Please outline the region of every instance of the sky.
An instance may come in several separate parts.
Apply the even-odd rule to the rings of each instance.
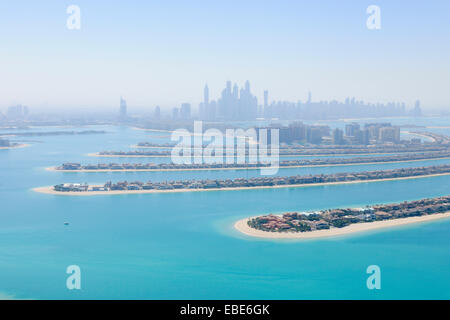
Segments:
[[[29,1],[16,0],[0,2],[0,111],[13,104],[26,104],[33,110],[51,108],[76,110],[85,108],[98,109],[118,108],[120,95],[127,99],[129,110],[156,107],[171,108],[187,101],[196,107],[201,100],[205,83],[209,86],[211,99],[217,99],[228,79],[242,86],[249,79],[252,91],[262,104],[263,90],[269,90],[269,100],[305,101],[310,89],[313,101],[338,99],[343,101],[348,95],[369,102],[403,101],[411,108],[416,99],[421,99],[423,109],[450,109],[450,1],[398,1],[320,0],[316,1],[284,0],[170,1],[109,1],[61,0]],[[381,11],[381,30],[369,30],[366,25],[368,5],[378,5]],[[81,11],[80,30],[69,30],[65,24],[69,16],[66,11],[69,5],[78,5]]]

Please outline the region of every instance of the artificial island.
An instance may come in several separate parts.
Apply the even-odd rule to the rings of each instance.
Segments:
[[[311,212],[289,212],[279,215],[269,214],[240,220],[235,223],[234,227],[242,233],[252,237],[288,239],[300,239],[330,237],[377,229],[446,218],[450,217],[450,195],[446,196],[399,203],[368,206],[359,208],[330,209]]]
[[[243,190],[254,189],[300,187],[356,183],[423,178],[435,176],[441,176],[450,174],[450,164],[444,165],[386,170],[342,173],[309,175],[303,176],[282,176],[243,178],[220,180],[222,179],[192,180],[172,181],[154,182],[150,181],[146,182],[138,181],[130,182],[126,181],[114,183],[108,182],[103,185],[93,185],[74,183],[61,184],[50,187],[45,187],[35,188],[34,191],[44,193],[66,195],[97,195],[147,193],[176,192],[207,191]]]
[[[48,170],[54,171],[71,172],[93,172],[116,171],[182,171],[197,170],[254,169],[259,169],[272,166],[272,164],[267,162],[251,163],[226,163],[222,162],[205,163],[205,162],[199,164],[193,163],[186,164],[170,163],[104,163],[83,165],[79,163],[64,163],[60,166],[48,168]],[[365,165],[376,164],[419,161],[446,159],[450,158],[450,151],[439,151],[437,152],[411,153],[397,155],[383,156],[374,156],[343,158],[320,158],[303,160],[285,160],[278,163],[278,168],[292,168],[333,166]]]

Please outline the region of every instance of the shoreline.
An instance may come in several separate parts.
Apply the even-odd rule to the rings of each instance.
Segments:
[[[221,191],[231,191],[248,190],[269,189],[292,188],[310,187],[351,184],[364,183],[368,183],[388,181],[406,180],[450,175],[450,171],[449,173],[444,173],[427,175],[393,178],[366,180],[343,181],[322,183],[299,184],[293,185],[260,186],[254,187],[243,187],[221,188],[199,189],[179,189],[159,190],[155,189],[147,190],[126,190],[104,191],[95,191],[75,192],[71,191],[67,192],[54,191],[53,186],[39,187],[31,189],[35,192],[46,194],[69,196],[84,196],[107,195],[132,194],[144,194],[171,193],[194,192]]]
[[[270,168],[275,169],[307,168],[322,167],[354,166],[361,165],[370,165],[381,164],[400,163],[413,162],[428,161],[443,160],[450,159],[450,157],[444,157],[440,158],[433,158],[421,159],[405,160],[378,162],[365,162],[357,163],[335,164],[304,165],[287,166],[267,167],[255,167],[217,168],[185,168],[163,169],[92,169],[70,170],[60,170],[55,167],[49,167],[45,170],[56,172],[75,172],[80,173],[84,172],[88,173],[103,172],[153,172],[188,171],[199,171],[222,170],[257,170]]]
[[[286,155],[288,154],[279,155],[279,157],[330,157],[337,156],[335,157],[344,156],[359,156],[382,155],[396,155],[401,154],[418,153],[415,151],[409,151],[405,152],[397,152],[375,153],[359,153],[337,154],[292,154]],[[171,157],[173,156],[168,154],[160,155],[102,155],[97,152],[95,153],[88,153],[87,156],[92,157],[121,158],[164,158]],[[212,158],[216,156],[208,156],[205,158]],[[189,157],[204,157],[202,156],[193,156],[193,155]],[[236,157],[235,155],[227,157]],[[429,151],[432,152],[437,152],[435,151]],[[179,156],[182,157],[184,156]]]
[[[134,130],[146,131],[153,132],[158,132],[171,133],[174,131],[172,130],[156,129],[149,129],[136,127],[132,126],[131,128]]]
[[[0,150],[5,150],[16,149],[28,147],[31,145],[29,144],[19,144],[19,145],[7,147],[0,147]]]
[[[404,134],[420,137],[426,139],[431,140],[432,143],[436,142],[436,138],[429,136],[425,134],[417,133],[409,131],[403,131],[403,133],[406,133]]]
[[[234,229],[245,235],[257,238],[272,239],[314,239],[341,236],[368,231],[393,227],[417,223],[437,220],[441,219],[450,218],[450,212],[443,213],[439,213],[428,215],[387,220],[352,224],[342,228],[335,228],[304,232],[271,232],[255,229],[248,226],[247,221],[254,217],[238,220],[234,225]]]

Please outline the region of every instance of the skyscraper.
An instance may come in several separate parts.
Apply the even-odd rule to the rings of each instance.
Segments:
[[[345,127],[345,135],[351,137],[355,137],[360,130],[360,125],[357,123],[350,123],[352,124],[347,124]]]
[[[344,144],[344,134],[342,129],[337,128],[333,130],[333,144],[337,145],[341,145]]]
[[[191,105],[188,103],[184,103],[181,105],[180,114],[180,118],[184,120],[187,120],[191,118]]]
[[[248,79],[245,83],[245,91],[248,93],[250,93],[250,84]]]
[[[179,114],[179,109],[176,107],[175,106],[172,110],[172,119],[174,120],[178,120]]]
[[[268,90],[265,90],[264,93],[264,108],[265,110],[268,106]]]
[[[415,106],[412,112],[413,116],[418,117],[419,117],[423,114],[422,113],[420,105],[420,100],[418,100],[415,102]]]
[[[125,100],[121,97],[120,96],[120,101],[119,118],[122,122],[123,121],[127,119],[127,105]]]
[[[247,79],[243,88],[239,88],[237,84],[232,84],[231,80],[226,82],[226,87],[222,90],[220,98],[216,101],[209,101],[209,90],[207,86],[205,86],[204,93],[204,101],[199,104],[199,118],[213,121],[218,120],[224,121],[231,120],[255,120],[258,116],[258,102],[256,97],[251,92],[250,87],[250,83]],[[268,105],[268,93],[266,93],[266,105]]]
[[[23,119],[27,116],[29,112],[28,107],[20,104],[18,105],[10,106],[7,111],[7,118],[11,120],[19,120]]]
[[[161,117],[161,111],[159,106],[156,106],[154,112],[154,118],[156,119],[160,119]]]
[[[204,88],[204,105],[206,108],[209,103],[209,89],[207,83]]]

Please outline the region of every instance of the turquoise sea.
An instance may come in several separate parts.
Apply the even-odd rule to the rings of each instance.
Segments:
[[[235,231],[232,226],[236,220],[252,215],[299,210],[309,210],[393,202],[446,195],[450,192],[450,176],[348,185],[280,189],[78,197],[66,197],[34,193],[31,188],[66,182],[102,183],[108,180],[163,180],[199,178],[232,178],[258,175],[258,171],[244,170],[186,172],[106,173],[70,173],[50,172],[44,169],[69,161],[86,163],[164,161],[169,159],[137,158],[92,158],[86,154],[103,150],[132,150],[129,146],[142,141],[168,142],[168,133],[148,132],[126,127],[98,126],[73,128],[34,128],[30,131],[81,130],[106,130],[107,134],[95,135],[28,137],[13,139],[19,141],[27,140],[31,147],[0,151],[0,298],[27,299],[450,299],[450,219],[380,230],[341,237],[313,240],[269,240],[250,238]],[[384,169],[450,163],[449,159],[419,162],[280,170],[279,175],[341,172]],[[430,126],[427,130],[450,135],[450,118],[399,119],[382,120],[400,124],[411,123]],[[81,269],[81,290],[67,290],[66,285],[66,267],[77,264]],[[368,265],[378,265],[381,270],[381,290],[368,290],[366,285]],[[332,121],[332,126],[344,124]]]

